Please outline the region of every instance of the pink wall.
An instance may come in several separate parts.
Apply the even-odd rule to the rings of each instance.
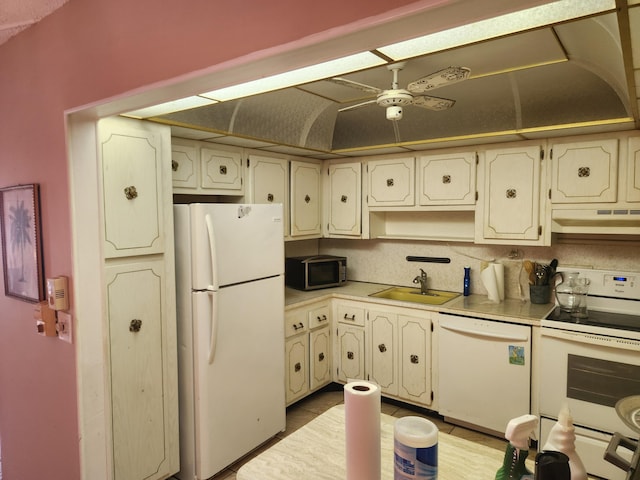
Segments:
[[[292,0],[253,1],[249,0],[136,0],[72,0],[61,9],[0,47],[0,187],[24,183],[40,183],[45,274],[71,276],[73,267],[63,111],[204,68],[254,51],[281,44],[408,4],[414,0],[326,0],[319,2]],[[0,288],[0,432],[3,477],[10,480],[72,480],[80,478],[74,346],[35,334],[33,305],[3,296],[4,283]]]

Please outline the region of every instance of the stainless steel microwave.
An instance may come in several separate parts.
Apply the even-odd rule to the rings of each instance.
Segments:
[[[310,290],[340,286],[346,282],[346,273],[347,261],[346,257],[342,257],[329,255],[316,255],[312,256],[287,257],[285,260],[285,283],[286,285],[299,290]]]

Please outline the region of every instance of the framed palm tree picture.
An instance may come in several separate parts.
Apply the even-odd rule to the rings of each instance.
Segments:
[[[2,238],[2,248],[5,295],[33,303],[45,300],[40,224],[39,203],[39,186],[35,184],[28,184],[0,189],[0,227]]]

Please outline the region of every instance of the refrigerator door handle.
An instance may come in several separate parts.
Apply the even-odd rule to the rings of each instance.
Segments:
[[[218,317],[216,292],[212,291],[207,291],[211,299],[210,339],[209,344],[208,364],[212,364],[215,356],[217,343]]]
[[[209,239],[209,246],[210,250],[211,262],[210,269],[211,267],[212,284],[209,288],[209,290],[216,290],[219,288],[219,284],[218,277],[215,264],[217,256],[216,248],[215,235],[212,221],[211,217],[208,213],[205,217],[205,221]]]

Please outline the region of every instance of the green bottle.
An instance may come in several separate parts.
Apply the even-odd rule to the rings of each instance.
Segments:
[[[528,414],[510,420],[505,431],[505,438],[510,441],[506,449],[502,467],[496,473],[495,480],[534,480],[533,473],[526,468],[525,464],[528,454],[528,444],[530,435],[535,432],[538,424],[538,417]]]

